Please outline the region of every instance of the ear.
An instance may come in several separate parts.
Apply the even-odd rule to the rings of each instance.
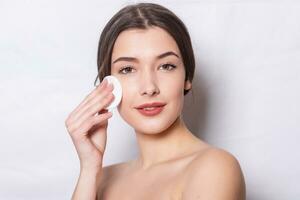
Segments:
[[[184,89],[186,90],[190,90],[192,87],[192,82],[191,84],[190,80],[186,80],[188,81],[185,81],[185,84]]]

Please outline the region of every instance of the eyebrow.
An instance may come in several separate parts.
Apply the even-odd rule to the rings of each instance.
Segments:
[[[113,64],[119,61],[128,61],[137,62],[138,60],[137,58],[133,57],[120,57],[114,61]],[[165,57],[170,56],[172,55],[178,57],[179,59],[179,56],[175,53],[173,51],[169,51],[164,53],[163,53],[157,56],[156,59],[161,59]]]

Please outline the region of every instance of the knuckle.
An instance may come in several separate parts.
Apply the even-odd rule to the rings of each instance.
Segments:
[[[70,135],[74,134],[72,133],[75,132],[76,128],[77,127],[72,126],[68,126],[70,127],[67,127],[67,129]]]
[[[73,123],[68,123],[67,128],[68,131],[70,135],[73,135],[79,127],[81,125],[77,122],[71,122]]]
[[[84,125],[85,124],[81,125],[82,124],[74,126],[73,131],[70,132],[70,134],[73,138],[77,138],[80,134],[81,130]]]
[[[91,115],[95,109],[95,106],[89,106],[91,107],[87,108],[86,113],[87,115]]]

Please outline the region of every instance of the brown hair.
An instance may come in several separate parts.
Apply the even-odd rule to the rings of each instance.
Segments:
[[[192,83],[195,67],[195,60],[190,37],[187,29],[182,21],[170,10],[160,5],[152,3],[139,3],[137,4],[129,5],[123,8],[116,13],[105,26],[101,34],[99,42],[97,57],[98,74],[94,83],[95,86],[98,78],[102,81],[104,77],[111,74],[111,57],[114,44],[119,34],[124,30],[133,28],[144,29],[150,28],[152,26],[156,26],[161,28],[168,32],[175,40],[181,53],[185,70],[185,81],[189,79]],[[184,90],[184,96],[190,91],[188,90]]]

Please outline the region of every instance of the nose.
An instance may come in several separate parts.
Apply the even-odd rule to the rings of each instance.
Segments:
[[[145,71],[140,78],[140,83],[138,83],[140,86],[140,93],[143,97],[143,95],[151,96],[159,94],[159,88],[157,84],[157,79],[154,73]]]

